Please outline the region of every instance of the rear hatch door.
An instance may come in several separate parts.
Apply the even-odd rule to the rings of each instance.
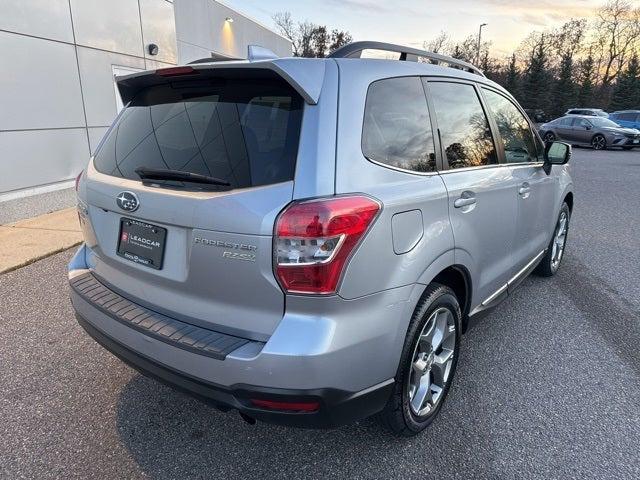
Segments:
[[[85,239],[96,254],[93,268],[96,275],[120,294],[153,310],[208,328],[257,340],[266,340],[283,316],[284,296],[272,273],[272,232],[276,216],[291,200],[304,101],[297,91],[273,72],[268,70],[254,71],[242,69],[241,75],[202,72],[160,79],[132,94],[128,104],[105,137],[88,169],[81,199],[86,205]],[[194,174],[219,181],[220,185],[162,178],[163,171]],[[141,169],[162,174],[151,179],[141,178]]]

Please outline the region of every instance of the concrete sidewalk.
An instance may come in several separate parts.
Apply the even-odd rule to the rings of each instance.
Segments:
[[[24,266],[40,259],[69,248],[80,243],[82,239],[76,208],[68,208],[40,216],[0,226],[0,274]]]

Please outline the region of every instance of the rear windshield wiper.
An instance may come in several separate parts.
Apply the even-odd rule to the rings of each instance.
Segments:
[[[210,176],[194,173],[177,170],[167,169],[159,169],[144,167],[139,167],[134,170],[142,180],[165,180],[189,182],[194,183],[224,186],[232,186],[229,182]]]

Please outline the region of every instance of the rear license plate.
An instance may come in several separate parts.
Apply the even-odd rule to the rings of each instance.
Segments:
[[[636,139],[634,140],[633,141],[634,144],[639,144],[640,142],[640,140],[638,139]]]
[[[124,258],[139,264],[158,270],[162,268],[167,229],[128,218],[121,218],[117,254]]]

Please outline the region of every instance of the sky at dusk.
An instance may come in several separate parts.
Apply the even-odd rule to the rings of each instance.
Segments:
[[[605,0],[531,0],[527,1],[491,0],[476,1],[468,0],[403,0],[387,1],[365,0],[223,0],[224,3],[258,20],[267,26],[273,28],[272,14],[281,11],[289,11],[295,20],[308,20],[312,22],[350,31],[355,40],[375,40],[421,47],[424,41],[436,37],[441,30],[448,32],[454,40],[460,41],[471,34],[477,35],[479,23],[489,24],[483,29],[483,39],[492,41],[492,54],[499,56],[510,54],[531,31],[555,27],[572,18],[590,17]]]

